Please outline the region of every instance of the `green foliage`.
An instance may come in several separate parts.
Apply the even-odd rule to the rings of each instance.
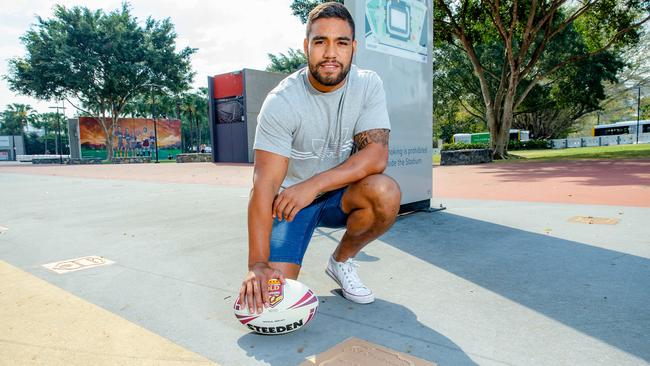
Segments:
[[[9,74],[6,78],[11,90],[43,100],[75,98],[81,101],[81,105],[73,105],[85,114],[98,117],[107,132],[107,143],[117,120],[123,113],[128,102],[139,94],[148,93],[150,84],[169,93],[177,93],[188,89],[193,76],[189,57],[197,50],[187,47],[176,52],[174,27],[169,19],[158,21],[147,17],[142,27],[131,13],[126,2],[121,8],[108,13],[98,10],[94,11],[84,7],[67,8],[60,5],[55,6],[53,17],[49,19],[38,17],[36,23],[20,38],[28,53],[23,57],[9,59]]]
[[[27,57],[10,59],[10,73],[8,80],[12,90],[41,99],[59,98],[79,95],[90,104],[98,98],[117,101],[120,97],[128,97],[143,91],[144,85],[154,83],[173,91],[180,91],[188,87],[193,75],[190,70],[190,56],[196,49],[187,48],[175,53],[175,33],[170,19],[159,21],[148,18],[143,27],[139,26],[136,18],[131,15],[129,7],[125,4],[122,8],[106,14],[102,10],[92,11],[84,7],[74,7],[70,9],[57,5],[52,19],[37,18],[37,22],[21,39],[27,49]]]
[[[602,82],[613,80],[623,64],[618,56],[622,47],[638,43],[639,27],[648,20],[649,2],[638,0],[598,0],[586,2],[566,2],[559,0],[532,2],[517,2],[510,0],[498,2],[471,0],[461,2],[449,0],[436,0],[434,10],[434,30],[436,48],[442,56],[440,62],[446,69],[433,78],[451,78],[452,82],[439,82],[443,89],[449,85],[451,90],[446,93],[440,93],[442,100],[439,104],[465,110],[472,115],[484,116],[491,130],[496,159],[505,156],[508,129],[517,126],[515,115],[528,115],[525,119],[538,122],[544,120],[537,115],[553,110],[562,110],[560,117],[570,122],[580,115],[597,108],[604,96]],[[572,125],[564,123],[554,126],[570,132]]]
[[[62,129],[60,138],[61,146],[59,146],[57,139],[60,137],[54,132],[42,136],[35,132],[31,132],[25,135],[24,138],[26,151],[31,155],[44,154],[59,154],[59,148],[62,155],[69,155],[69,142],[67,133]]]
[[[268,54],[271,64],[267,66],[266,71],[273,72],[277,72],[290,74],[299,69],[303,66],[307,64],[307,60],[303,50],[289,48],[287,54],[281,53],[278,55]]]
[[[436,118],[433,128],[435,140],[441,139],[445,142],[451,142],[454,134],[461,133],[473,133],[482,132],[487,129],[485,122],[473,116],[459,112],[447,118],[444,116]]]
[[[32,133],[25,134],[24,137],[25,150],[30,152],[28,154],[43,154],[45,151],[38,135],[36,132],[30,132]]]
[[[36,111],[29,105],[17,103],[13,103],[6,106],[6,109],[0,113],[0,134],[15,135],[23,135],[26,127],[36,120]]]
[[[458,150],[479,149],[485,149],[489,148],[489,144],[479,143],[464,143],[460,142],[458,143],[447,143],[443,144],[442,150],[444,151],[453,150]]]
[[[554,79],[535,86],[515,112],[512,128],[528,129],[532,136],[543,138],[557,138],[566,135],[577,128],[576,119],[599,108],[599,102],[605,98],[603,83],[616,81],[616,74],[624,65],[619,56],[611,52],[604,52],[568,65],[556,72]],[[470,60],[465,52],[459,52],[458,47],[438,41],[438,45],[434,52],[434,115],[437,121],[442,118],[467,125],[468,120],[481,119],[486,122],[484,101],[479,81],[476,77]],[[538,64],[547,68],[560,62],[571,55],[567,49],[586,49],[585,42],[578,33],[569,26],[548,48]],[[491,42],[475,46],[482,63],[494,73],[503,68],[503,59],[499,57],[503,52],[503,44],[493,38]],[[499,80],[490,78],[488,82],[493,90],[497,90]],[[461,121],[451,117],[463,112],[467,116]],[[473,132],[464,126],[452,133],[465,132]],[[523,80],[522,88],[529,84],[529,80]]]
[[[293,15],[297,16],[302,22],[304,25],[307,21],[308,15],[311,10],[319,4],[324,3],[331,1],[339,2],[340,4],[345,2],[342,0],[293,0],[292,4],[290,5]]]
[[[550,142],[547,140],[539,140],[530,140],[525,142],[515,141],[509,141],[508,146],[508,150],[533,150],[550,149]],[[447,143],[443,144],[442,150],[454,150],[477,149],[484,149],[489,148],[489,144],[483,143],[466,143],[460,142],[458,143]]]
[[[58,153],[59,149],[58,136],[60,130],[61,136],[61,144],[64,145],[63,154],[67,154],[68,137],[67,134],[67,124],[64,117],[60,114],[55,112],[49,112],[47,113],[38,114],[31,124],[34,128],[43,130],[42,136],[28,136],[26,142],[30,152],[32,154]]]
[[[523,142],[521,141],[516,141],[510,140],[508,144],[508,150],[534,150],[549,149],[551,148],[550,141],[543,139],[535,139]]]
[[[38,114],[31,123],[34,128],[41,129],[49,131],[53,131],[60,125],[64,125],[64,118],[62,118],[61,114],[54,112],[48,112],[46,113]]]
[[[60,127],[61,133],[61,141],[63,145],[67,145],[67,125],[62,119],[61,115],[53,112],[38,114],[31,106],[23,104],[14,103],[7,106],[5,110],[0,113],[0,135],[22,135],[24,139],[26,153],[31,154],[43,154],[49,151],[50,153],[54,151],[54,147],[59,144],[55,141],[57,132]],[[28,126],[43,130],[42,134],[35,132],[25,133]]]
[[[209,128],[208,121],[208,92],[206,88],[201,88],[197,91],[185,93],[181,96],[180,110],[181,114],[183,139],[186,147],[191,148],[193,146],[197,147],[203,144],[210,144]]]

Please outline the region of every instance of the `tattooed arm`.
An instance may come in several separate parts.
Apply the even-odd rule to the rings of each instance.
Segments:
[[[389,129],[372,129],[360,133],[354,136],[355,153],[343,163],[333,168],[323,172],[303,182],[286,189],[277,196],[273,205],[273,216],[292,221],[298,211],[305,207],[314,200],[318,193],[331,191],[361,180],[370,175],[382,173],[386,169],[388,158],[388,149]]]
[[[387,152],[389,133],[389,129],[374,129],[362,132],[354,136],[355,151],[359,151],[362,150],[370,144],[373,143],[379,144],[386,148],[386,152]]]

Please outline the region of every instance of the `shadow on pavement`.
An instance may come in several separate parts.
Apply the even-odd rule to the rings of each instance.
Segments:
[[[492,175],[505,182],[529,182],[557,178],[565,178],[579,185],[594,186],[645,186],[650,185],[650,177],[646,174],[641,174],[650,170],[650,160],[613,160],[588,161],[590,160],[576,161],[548,162],[534,162],[503,164],[488,164],[479,167],[487,169],[484,171],[478,170],[479,174],[484,173]]]
[[[649,323],[648,308],[650,301],[650,260],[636,256],[553,237],[515,229],[448,213],[443,212],[432,214],[420,213],[401,218],[381,240],[386,243],[524,306],[585,334],[650,362],[650,339],[647,333]]]
[[[355,305],[337,295],[319,297],[320,302],[317,315],[308,327],[286,335],[278,336],[266,336],[250,333],[243,336],[238,340],[238,344],[249,356],[272,365],[280,366],[297,365],[304,361],[306,357],[323,352],[350,337],[357,337],[380,345],[443,365],[457,365],[462,366],[477,365],[463,351],[446,337],[423,325],[418,321],[414,313],[404,306],[378,299],[374,303],[367,305]]]

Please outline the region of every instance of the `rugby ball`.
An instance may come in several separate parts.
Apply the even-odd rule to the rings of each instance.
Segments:
[[[234,305],[234,312],[237,319],[249,329],[257,333],[273,335],[274,334],[283,334],[291,332],[301,328],[308,324],[313,318],[316,312],[318,305],[318,299],[311,289],[300,282],[286,278],[284,285],[278,279],[272,279],[268,281],[268,289],[270,297],[269,303],[269,307],[265,308],[261,314],[255,312],[251,314],[243,301],[239,297]]]

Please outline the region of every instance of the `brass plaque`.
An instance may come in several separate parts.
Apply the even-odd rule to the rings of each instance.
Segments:
[[[326,366],[343,366],[347,365],[368,366],[436,366],[436,364],[416,357],[399,352],[353,337],[322,353],[308,358],[299,366],[311,366],[315,365]]]
[[[620,219],[608,218],[597,217],[587,216],[574,216],[568,220],[569,222],[587,224],[611,225],[615,225],[619,223]]]

